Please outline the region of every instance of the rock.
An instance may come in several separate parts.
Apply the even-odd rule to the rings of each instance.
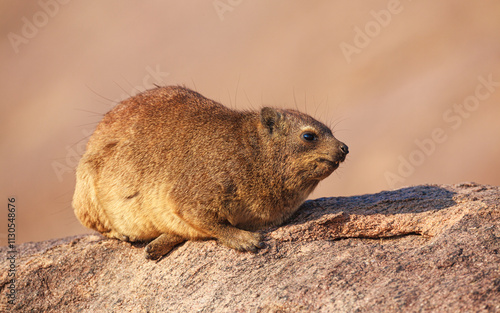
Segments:
[[[8,273],[4,270],[0,277],[0,298],[4,309],[20,312],[107,312],[299,312],[500,312],[500,188],[469,183],[448,186],[424,185],[370,195],[319,199],[306,202],[295,216],[285,225],[264,231],[266,247],[256,254],[236,252],[213,241],[186,242],[158,261],[149,261],[144,258],[143,244],[132,244],[104,238],[100,235],[84,235],[17,246],[15,289],[10,288]],[[8,269],[8,246],[0,249],[4,267]],[[7,303],[10,291],[15,290],[14,305]]]

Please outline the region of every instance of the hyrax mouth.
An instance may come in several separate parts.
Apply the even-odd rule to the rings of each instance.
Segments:
[[[324,158],[321,158],[317,161],[324,163],[325,163],[334,170],[338,168],[340,164],[343,160],[332,160]]]
[[[327,157],[320,158],[319,161],[322,162],[327,163],[334,170],[338,168],[341,162],[345,161],[346,157],[349,152],[348,146],[341,142],[338,148],[338,151],[334,154],[332,159],[330,159],[330,155]]]

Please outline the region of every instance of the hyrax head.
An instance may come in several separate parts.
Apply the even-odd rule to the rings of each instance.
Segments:
[[[348,146],[336,139],[333,135],[331,130],[325,125],[306,114],[293,110],[282,110],[265,107],[261,109],[260,116],[265,133],[268,145],[268,149],[274,150],[275,155],[281,157],[281,162],[286,163],[285,167],[291,175],[300,175],[304,180],[311,181],[318,181],[323,179],[330,175],[334,170],[338,168],[340,163],[344,161],[349,152]]]

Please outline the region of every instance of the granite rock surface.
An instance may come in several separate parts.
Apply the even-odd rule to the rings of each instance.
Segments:
[[[328,198],[307,201],[286,225],[262,231],[265,236],[265,247],[256,254],[237,252],[219,244],[214,240],[183,243],[158,262],[144,259],[144,244],[134,244],[104,238],[99,233],[18,245],[15,253],[16,279],[13,287],[7,270],[0,271],[0,310],[19,312],[284,312],[500,312],[500,188],[472,183],[451,185],[424,185],[360,196]],[[2,268],[9,269],[9,247],[0,247]]]

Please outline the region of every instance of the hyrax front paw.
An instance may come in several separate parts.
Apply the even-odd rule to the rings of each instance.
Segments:
[[[185,241],[185,239],[179,236],[171,234],[162,234],[147,245],[145,249],[145,258],[155,260],[160,258],[164,255],[171,251],[176,245],[181,243]]]
[[[258,233],[249,232],[249,231],[240,230],[233,233],[225,238],[219,238],[220,241],[225,245],[236,250],[240,251],[244,251],[257,252],[257,250],[263,248],[265,243],[261,242],[262,236]]]

